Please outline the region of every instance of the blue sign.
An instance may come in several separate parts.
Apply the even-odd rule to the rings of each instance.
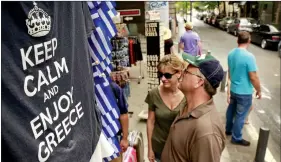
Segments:
[[[152,1],[154,2],[149,2],[149,9],[152,10],[159,9],[163,7],[166,7],[167,6],[167,2],[162,2]]]

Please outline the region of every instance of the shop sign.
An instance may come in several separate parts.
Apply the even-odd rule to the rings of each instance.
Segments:
[[[129,9],[125,10],[118,10],[116,11],[120,12],[120,16],[140,16],[141,14],[140,9]]]
[[[125,17],[124,20],[128,21],[133,20],[133,17]]]
[[[160,18],[160,13],[161,12],[157,11],[153,10],[155,11],[147,11],[146,14],[146,19],[148,20],[152,20],[152,21],[156,20],[160,20],[161,16]]]
[[[159,9],[167,6],[167,2],[162,2],[152,1],[154,2],[149,2],[149,9],[152,10]]]

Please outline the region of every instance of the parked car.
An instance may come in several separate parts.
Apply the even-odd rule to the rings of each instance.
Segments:
[[[252,29],[252,27],[257,25],[257,20],[256,20],[252,18],[237,18],[230,24],[229,24],[228,28],[225,30],[229,33],[233,33],[236,37],[238,33],[238,32],[242,31],[246,31],[250,32],[254,31]]]
[[[208,15],[203,13],[201,17],[200,16],[200,20],[204,20],[204,18]]]
[[[281,39],[278,46],[279,57],[281,57]]]
[[[223,17],[220,15],[216,16],[212,19],[211,25],[212,24],[214,26],[219,27],[219,23],[222,19]]]
[[[219,28],[224,29],[222,30],[226,30],[231,23],[233,22],[234,18],[230,17],[224,17],[219,23]]]
[[[212,25],[215,20],[216,16],[217,15],[213,15],[209,18],[211,19],[208,19],[208,24]]]
[[[196,18],[200,20],[203,14],[202,13],[198,13],[196,16]]]
[[[209,23],[208,22],[211,17],[211,15],[209,14],[205,16],[203,20],[205,23]]]
[[[202,13],[198,13],[196,16],[197,19],[199,20],[203,20],[204,16],[205,15],[207,14]]]
[[[215,26],[218,27],[219,27],[219,23],[221,22],[224,17],[222,16],[218,16],[217,18],[216,16],[215,22]]]
[[[281,33],[277,28],[272,25],[268,24],[264,24],[262,25],[258,25],[258,26],[253,28],[253,32],[251,34],[251,41],[258,44],[264,49],[270,47],[275,48],[273,49],[278,49],[278,44],[280,40],[281,34]]]

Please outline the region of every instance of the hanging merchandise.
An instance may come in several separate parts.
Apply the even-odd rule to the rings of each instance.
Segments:
[[[120,156],[120,152],[121,150],[118,137],[117,136],[121,128],[119,120],[120,114],[114,95],[110,86],[111,81],[110,75],[114,67],[111,61],[115,59],[115,55],[111,55],[113,49],[120,45],[115,43],[112,47],[110,40],[112,38],[116,35],[117,31],[112,19],[117,13],[114,8],[115,4],[114,2],[96,1],[94,2],[88,2],[89,9],[93,20],[93,24],[96,29],[89,40],[88,39],[91,53],[93,70],[93,74],[95,82],[95,88],[96,92],[95,95],[97,100],[97,104],[101,112],[102,126],[102,131],[111,145],[114,149],[114,153],[111,155],[103,159],[104,162],[110,161]]]
[[[116,27],[118,31],[119,36],[121,37],[125,37],[129,35],[130,34],[128,29],[127,24],[123,23],[119,24],[121,23],[117,23],[116,26]]]
[[[111,77],[112,81],[116,83],[122,88],[126,98],[127,100],[129,96],[130,98],[130,86],[129,73],[129,69],[124,69],[120,71],[116,71],[111,73]]]
[[[1,107],[2,113],[1,117],[2,125],[2,154],[1,161],[19,161],[23,162],[46,161],[60,162],[65,161],[70,161],[89,162],[98,142],[101,132],[101,119],[95,103],[94,80],[93,82],[87,38],[92,32],[92,25],[91,16],[86,2],[52,2],[45,1],[31,2],[28,1],[24,2],[1,2],[2,8],[1,14],[2,22],[2,29],[1,46],[2,62],[1,66],[2,70],[2,99]]]
[[[129,61],[128,48],[128,39],[124,37],[115,37],[111,39],[111,43],[113,47],[111,55],[112,55],[112,59],[113,69],[114,71],[118,71],[123,67],[129,67],[131,65]]]
[[[140,42],[137,36],[130,36],[128,37],[129,39],[129,43],[130,59],[130,63],[132,64],[136,64],[137,61],[142,61],[143,59],[141,48]]]
[[[163,27],[163,23],[153,21],[151,22],[148,21],[145,26],[146,26],[147,47],[147,64],[148,82],[148,91],[149,91],[155,87],[159,86],[160,82],[160,81],[157,75],[157,67],[158,63],[160,60],[164,55],[164,42],[163,33],[164,35]]]

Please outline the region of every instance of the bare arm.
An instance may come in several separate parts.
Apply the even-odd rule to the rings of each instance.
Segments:
[[[179,48],[182,50],[184,50],[184,44],[183,43],[179,43]]]
[[[177,52],[175,50],[174,45],[170,48],[171,54],[177,54]]]
[[[261,87],[259,78],[257,74],[257,72],[253,71],[254,72],[249,72],[249,76],[252,84],[253,84],[254,87],[257,92],[256,91],[256,95],[260,100],[261,96]]]
[[[231,83],[230,72],[228,68],[228,74],[227,87],[227,94],[230,95],[230,85]]]
[[[128,138],[128,134],[129,120],[128,114],[121,114],[120,117],[120,119],[122,130],[123,139],[127,139]]]
[[[120,142],[120,147],[121,145],[122,152],[126,152],[127,149],[129,145],[128,138],[128,132],[129,118],[127,113],[125,114],[121,114],[120,116],[120,120],[122,131],[122,138]]]
[[[152,151],[152,139],[151,141],[152,137],[152,134],[154,129],[155,117],[155,112],[150,110],[147,111],[149,111],[148,114],[147,126],[147,130],[148,146],[149,151],[151,149]]]

